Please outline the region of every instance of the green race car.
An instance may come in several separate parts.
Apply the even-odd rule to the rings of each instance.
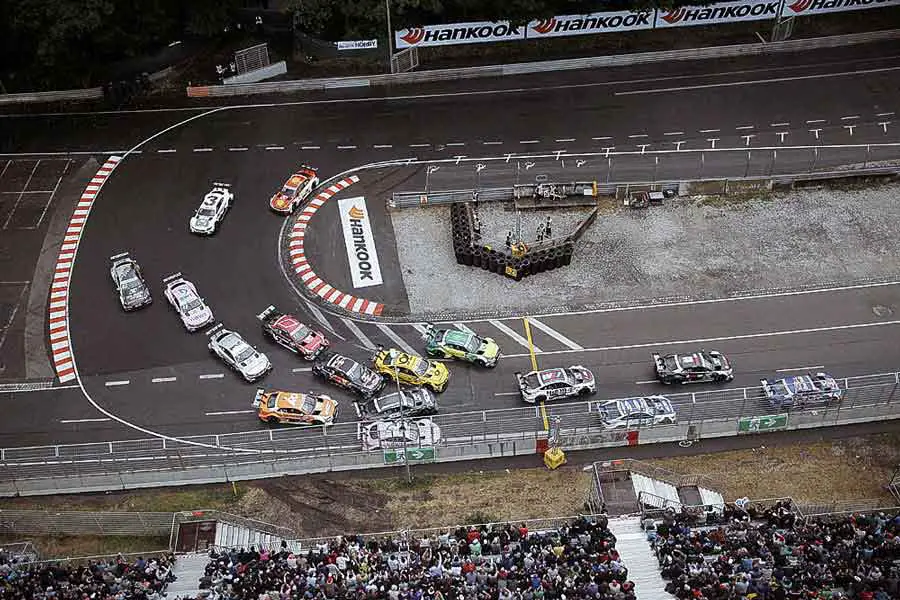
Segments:
[[[429,323],[422,338],[426,341],[426,352],[430,357],[458,359],[491,368],[496,366],[501,355],[499,347],[492,338],[482,338],[470,332],[453,329],[438,329]]]

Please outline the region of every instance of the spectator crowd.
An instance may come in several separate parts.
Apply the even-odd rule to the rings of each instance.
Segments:
[[[606,516],[593,519],[579,518],[555,530],[544,532],[530,532],[524,524],[461,528],[422,539],[412,537],[368,539],[359,536],[333,538],[296,553],[291,553],[286,545],[274,552],[252,548],[212,554],[200,584],[202,598],[209,600],[295,600],[318,599],[451,600],[523,600],[560,599],[635,600],[634,585],[615,548],[615,538],[608,529]]]
[[[697,514],[669,510],[648,534],[659,560],[662,575],[667,581],[666,591],[683,600],[811,600],[847,598],[857,600],[894,600],[900,597],[900,514],[856,514],[799,519],[789,502],[781,501],[768,508],[726,506],[724,513],[697,527]]]
[[[13,555],[0,551],[0,600],[163,600],[167,584],[173,580],[172,569],[175,557],[168,554],[129,561],[121,555],[112,560],[93,560],[82,564],[70,563],[45,563],[25,562]]]

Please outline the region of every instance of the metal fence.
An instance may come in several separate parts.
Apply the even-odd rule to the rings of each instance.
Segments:
[[[50,102],[77,100],[93,100],[102,99],[104,95],[102,87],[71,90],[61,90],[42,92],[0,94],[0,105],[45,103]]]
[[[900,30],[886,30],[882,31],[767,43],[760,43],[680,50],[663,51],[503,65],[435,70],[355,77],[326,78],[225,86],[196,86],[187,88],[188,97],[229,96],[291,92],[353,87],[363,87],[505,76],[578,69],[589,69],[673,61],[713,59],[772,54],[829,48],[891,40],[900,38]]]
[[[105,536],[168,536],[172,528],[174,512],[110,512],[1,509],[0,514],[0,532],[11,535],[61,536],[82,535]]]
[[[268,429],[217,435],[187,437],[177,441],[157,438],[125,441],[0,449],[0,496],[45,494],[178,485],[184,483],[214,483],[298,474],[397,466],[397,458],[390,453],[362,451],[355,423],[339,423],[327,429]],[[900,418],[900,373],[887,373],[841,379],[844,400],[828,405],[775,409],[768,405],[759,388],[730,388],[668,395],[680,418],[676,425],[635,428],[640,443],[657,443],[751,434],[761,431],[811,428],[894,418]],[[540,406],[522,406],[513,408],[446,414],[433,417],[442,430],[442,440],[430,460],[445,462],[535,454],[539,443],[547,438]],[[593,400],[547,405],[547,416],[562,418],[561,443],[565,450],[624,446],[632,442],[625,431],[604,429],[598,417]]]

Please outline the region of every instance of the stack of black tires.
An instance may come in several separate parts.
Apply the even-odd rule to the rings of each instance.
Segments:
[[[451,230],[455,256],[458,264],[477,267],[519,281],[525,277],[569,265],[574,252],[574,241],[568,238],[562,238],[528,251],[522,257],[514,257],[506,247],[501,251],[489,245],[482,244],[480,232],[477,227],[473,209],[470,203],[453,203],[451,207]]]

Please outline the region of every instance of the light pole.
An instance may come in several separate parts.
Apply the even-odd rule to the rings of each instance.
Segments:
[[[391,24],[391,15],[390,0],[385,0],[387,31],[387,50],[388,64],[390,72],[393,73],[392,50],[393,34]]]
[[[404,400],[400,383],[399,369],[396,364],[394,365],[395,379],[397,384],[398,400],[400,404],[400,413],[403,430],[403,461],[405,465],[406,475],[408,485],[412,484],[411,468],[410,468],[407,450],[407,435],[406,435],[408,424],[405,417],[405,409],[403,400]]]

